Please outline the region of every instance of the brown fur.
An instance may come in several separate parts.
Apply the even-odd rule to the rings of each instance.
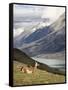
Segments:
[[[34,66],[22,66],[20,67],[20,71],[22,71],[24,73],[29,73],[27,74],[34,73],[37,68],[38,64],[36,61]]]

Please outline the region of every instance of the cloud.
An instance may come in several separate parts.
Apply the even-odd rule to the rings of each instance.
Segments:
[[[26,5],[14,5],[14,16],[18,16],[18,17],[23,15],[23,16],[27,17],[25,16],[41,16],[42,13],[41,13],[43,9],[42,8],[44,7],[38,6]]]
[[[24,20],[24,18],[28,19],[29,18],[30,19],[31,17],[42,18],[40,19],[45,18],[49,18],[50,22],[51,23],[55,21],[57,18],[58,20],[58,18],[65,10],[65,8],[63,7],[57,7],[45,6],[41,6],[27,5],[14,5],[14,20],[16,17],[16,20],[18,16],[19,18],[22,17],[23,17]]]
[[[61,14],[62,15],[65,11],[65,8],[61,7],[46,7],[46,10],[44,10],[41,17],[44,18],[49,18],[50,22],[51,23],[57,20]]]

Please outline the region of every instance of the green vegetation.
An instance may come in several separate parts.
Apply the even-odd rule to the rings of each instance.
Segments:
[[[21,72],[19,68],[17,68],[23,65],[23,63],[17,61],[13,61],[13,84],[14,86],[19,85],[26,85],[39,84],[45,84],[58,83],[64,83],[65,81],[65,76],[64,75],[54,74],[43,70],[37,69],[36,69],[35,73],[29,74]]]

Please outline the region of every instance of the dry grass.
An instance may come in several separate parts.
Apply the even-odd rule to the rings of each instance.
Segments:
[[[28,74],[24,73],[20,71],[17,67],[23,65],[23,64],[16,61],[14,61],[13,64],[14,65],[13,70],[13,84],[14,86],[19,85],[28,85],[41,84],[46,84],[59,83],[64,83],[65,81],[65,77],[66,76],[57,74],[49,73],[49,72],[38,69],[34,72],[36,73]]]

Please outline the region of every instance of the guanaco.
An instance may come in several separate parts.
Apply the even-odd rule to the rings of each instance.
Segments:
[[[27,67],[29,66],[22,66],[20,70],[24,73],[28,73],[29,74],[34,73],[37,68],[38,64],[39,65],[36,61],[35,64],[32,68],[32,66]]]

